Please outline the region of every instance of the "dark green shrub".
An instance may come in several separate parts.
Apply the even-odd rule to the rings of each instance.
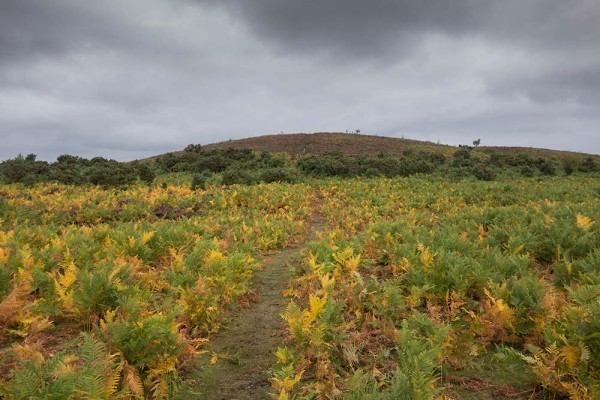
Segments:
[[[106,186],[120,186],[130,184],[136,182],[137,176],[134,169],[129,165],[112,160],[106,160],[98,157],[91,160],[90,161],[91,166],[85,171],[85,177],[88,182],[95,185]]]
[[[435,168],[432,163],[424,159],[419,158],[407,157],[402,157],[398,159],[397,175],[403,176],[407,176],[412,175],[418,173],[429,173],[433,172]]]
[[[570,175],[574,172],[575,172],[577,166],[577,162],[575,159],[571,158],[566,158],[562,160],[562,163],[563,169],[566,175]]]
[[[368,175],[366,172],[370,170],[371,177],[374,171],[377,171],[377,175],[382,175],[390,177],[398,174],[398,159],[385,155],[380,154],[376,157],[359,158],[357,168],[358,168],[357,172],[362,175]]]
[[[367,177],[375,177],[380,176],[382,175],[380,171],[376,168],[372,168],[372,167],[366,170],[364,174]]]
[[[589,173],[598,171],[600,169],[598,165],[593,158],[589,157],[586,157],[579,166],[578,169],[580,172]]]
[[[345,157],[341,154],[335,153],[328,153],[318,156],[312,155],[301,158],[297,163],[298,167],[305,173],[310,175],[319,177],[336,176],[351,176],[351,170],[350,165],[351,161],[349,157]]]
[[[534,171],[530,166],[526,165],[520,169],[521,176],[522,175],[526,177],[533,177],[534,173]]]
[[[489,163],[497,167],[502,167],[508,164],[509,164],[509,159],[507,156],[498,153],[492,152],[490,155]]]
[[[247,171],[240,168],[229,168],[222,174],[222,183],[225,185],[241,184],[246,185],[250,185],[256,183],[255,177]]]
[[[209,171],[210,172],[216,173],[225,171],[228,167],[235,162],[221,154],[208,154],[199,158],[197,161],[190,165],[190,170],[197,172]]]
[[[49,179],[55,181],[65,184],[80,184],[85,183],[85,178],[83,175],[83,170],[90,162],[86,159],[69,155],[62,155],[57,157],[57,161],[51,165],[49,176]]]
[[[201,172],[203,173],[193,175],[191,186],[191,190],[197,190],[199,189],[204,190],[208,181],[212,176],[208,171]]]
[[[538,168],[542,174],[546,175],[551,176],[556,174],[556,170],[554,166],[549,160],[543,159],[539,159],[536,163]]]
[[[459,149],[454,152],[453,157],[455,159],[470,159],[471,157],[471,147],[461,146]]]
[[[427,153],[427,159],[435,165],[441,165],[445,164],[446,160],[446,158],[443,154],[437,153]]]
[[[166,154],[160,158],[158,162],[164,172],[173,172],[175,165],[179,162],[179,158],[172,153],[168,153]]]
[[[484,166],[481,166],[474,169],[473,174],[478,180],[487,181],[491,181],[495,180],[496,176],[496,173],[492,170]]]
[[[155,178],[156,178],[156,174],[154,170],[147,165],[143,165],[138,171],[139,177],[141,181],[146,183],[150,185],[151,184],[153,183]]]
[[[35,161],[35,155],[30,155],[26,158],[19,154],[15,159],[5,161],[0,164],[0,174],[5,182],[10,183],[23,183],[27,185],[31,185],[43,181],[47,180],[50,169],[48,163],[43,161]]]
[[[274,155],[267,151],[263,151],[257,159],[258,163],[264,167],[271,168],[275,168],[284,167],[286,163],[285,158],[280,155]]]
[[[135,161],[131,163],[131,164],[139,178],[143,182],[147,184],[151,185],[156,177],[156,174],[154,170],[148,162],[141,162]]]
[[[277,182],[288,182],[292,183],[298,181],[298,174],[294,169],[277,167],[278,168],[270,168],[260,171],[259,176],[259,180],[266,183]]]
[[[456,168],[459,167],[470,167],[473,165],[472,156],[470,148],[463,147],[458,149],[458,150],[454,152],[453,157],[452,166]]]

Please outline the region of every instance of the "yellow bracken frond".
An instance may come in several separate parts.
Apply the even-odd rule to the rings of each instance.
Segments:
[[[144,390],[142,381],[136,369],[125,362],[123,368],[123,386],[129,389],[133,395],[137,398],[143,398]]]
[[[205,261],[207,264],[211,264],[217,262],[221,262],[225,261],[225,256],[218,250],[210,250],[210,251],[206,257]]]
[[[577,221],[577,226],[582,229],[584,230],[588,230],[591,228],[594,223],[589,217],[584,216],[578,213],[576,217]]]
[[[0,245],[3,245],[7,243],[9,239],[13,237],[14,235],[14,231],[11,230],[6,232],[0,231]]]
[[[26,360],[32,361],[34,364],[39,365],[43,364],[45,360],[42,354],[36,349],[32,346],[27,344],[23,345],[18,344],[14,343],[12,347],[14,354],[21,359]]]
[[[419,243],[418,245],[418,249],[420,252],[420,260],[424,265],[429,266],[431,265],[436,255],[436,253],[431,253],[429,249],[429,248],[424,247],[424,245]]]
[[[324,296],[321,298],[310,294],[309,299],[310,307],[310,311],[307,315],[309,321],[314,321],[318,317],[325,307],[327,299],[327,296]]]
[[[335,284],[335,278],[331,276],[329,275],[331,274],[327,274],[320,277],[320,281],[323,289],[326,293],[332,290]]]
[[[287,400],[289,399],[289,395],[288,395],[286,390],[281,390],[281,391],[278,397],[278,400]]]
[[[155,231],[149,231],[151,232],[147,232],[143,233],[142,238],[142,242],[143,244],[147,244],[154,236],[155,235]]]
[[[0,263],[7,263],[10,254],[10,250],[8,249],[4,249],[0,248]]]
[[[282,381],[277,382],[279,386],[283,388],[285,392],[291,390],[300,380],[303,374],[304,370],[301,371],[295,374],[294,378],[287,377]]]
[[[72,286],[77,279],[77,268],[72,261],[65,270],[64,274],[57,273],[57,281],[60,285],[62,289],[66,289]]]
[[[285,348],[278,347],[277,351],[275,354],[277,359],[277,363],[284,364],[288,363],[289,358],[290,360],[291,355],[289,350]]]
[[[578,363],[580,359],[580,351],[579,347],[573,346],[566,346],[561,349],[559,357],[563,360],[569,369],[573,369]]]

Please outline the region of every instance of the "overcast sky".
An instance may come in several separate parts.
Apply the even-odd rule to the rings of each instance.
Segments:
[[[600,0],[371,0],[114,0],[92,1],[70,0],[0,0],[0,161],[20,153],[37,153],[39,158],[51,161],[62,153],[129,160],[183,148],[188,143],[207,143],[270,133],[360,130],[365,133],[465,144],[481,137],[482,145],[531,146],[600,153]]]

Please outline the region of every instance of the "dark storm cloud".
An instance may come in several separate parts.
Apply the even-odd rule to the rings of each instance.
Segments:
[[[321,53],[346,61],[377,60],[385,62],[396,59],[401,61],[413,56],[412,50],[430,35],[477,38],[520,49],[532,58],[549,53],[561,58],[553,68],[529,69],[525,66],[515,75],[513,71],[496,71],[497,76],[487,77],[491,93],[524,93],[536,101],[561,98],[575,98],[581,101],[597,101],[600,85],[599,75],[600,61],[597,56],[600,51],[600,3],[596,0],[509,0],[499,1],[455,0],[431,0],[427,1],[395,0],[366,1],[360,0],[318,0],[295,2],[272,0],[220,0],[218,4],[226,7],[244,20],[250,29],[283,53]],[[591,59],[586,66],[570,65],[573,59],[580,60]]]
[[[397,52],[389,52],[397,47],[408,49],[416,45],[421,35],[438,32],[460,34],[474,28],[478,23],[474,10],[469,7],[470,0],[419,2],[421,1],[364,1],[360,0],[338,1],[325,0],[291,1],[263,0],[252,1],[236,0],[226,0],[208,3],[226,7],[247,22],[250,28],[264,39],[276,45],[280,52],[331,52],[334,56],[355,59],[363,57],[384,58],[399,56]]]
[[[595,0],[417,1],[300,0],[186,0],[182,1],[142,0],[87,2],[76,0],[0,0],[0,159],[31,151],[49,160],[62,153],[131,159],[182,148],[189,143],[204,143],[273,132],[353,130],[455,143],[467,143],[481,136],[483,144],[510,144],[565,148],[572,138],[580,150],[600,153],[600,98],[600,2]]]
[[[307,52],[324,51],[347,57],[372,57],[377,58],[402,57],[402,53],[391,51],[400,43],[409,46],[417,46],[423,35],[480,36],[502,41],[517,41],[516,45],[555,49],[563,47],[589,45],[597,48],[600,37],[600,3],[595,0],[512,0],[496,1],[462,0],[430,0],[426,1],[404,0],[377,0],[373,1],[353,0],[319,0],[297,1],[261,0],[248,1],[238,0],[200,1],[201,3],[226,7],[247,22],[250,29],[285,52]]]

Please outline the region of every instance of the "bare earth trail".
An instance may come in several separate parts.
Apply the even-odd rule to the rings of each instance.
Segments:
[[[322,231],[325,225],[324,220],[317,214],[311,224],[311,232],[304,243],[286,248],[269,257],[262,270],[256,273],[254,280],[254,286],[259,298],[250,307],[239,310],[206,347],[207,353],[201,356],[189,378],[196,382],[193,388],[184,391],[178,398],[185,399],[219,400],[266,399],[272,398],[268,371],[275,361],[274,353],[283,340],[282,334],[285,330],[285,323],[280,316],[289,302],[282,294],[292,278],[288,265],[293,260],[299,258],[306,243],[315,239],[318,231]],[[211,364],[211,359],[216,354],[217,363]]]

